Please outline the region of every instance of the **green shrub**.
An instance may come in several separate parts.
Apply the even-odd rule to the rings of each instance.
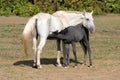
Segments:
[[[52,13],[58,10],[67,10],[80,11],[87,10],[85,11],[90,11],[94,10],[94,14],[98,14],[111,13],[118,13],[119,15],[120,11],[120,0],[0,0],[0,16],[4,15],[7,16],[11,15],[24,16],[32,16],[40,12],[43,12]]]
[[[34,5],[27,0],[1,0],[0,5],[0,9],[1,7],[0,11],[0,15],[3,15],[7,16],[11,15],[24,16],[31,16],[39,12],[40,11],[38,5]]]

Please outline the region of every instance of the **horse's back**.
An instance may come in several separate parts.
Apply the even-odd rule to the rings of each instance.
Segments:
[[[64,26],[60,19],[59,18],[52,15],[51,14],[50,27],[50,31],[53,32],[58,31],[59,32],[65,28],[62,26]]]
[[[65,42],[72,42],[73,41],[78,42],[84,37],[85,33],[85,31],[81,24],[79,25],[78,25],[74,27],[70,26],[67,28],[63,30],[58,34],[58,38],[65,40]]]
[[[78,24],[82,23],[83,14],[81,12],[77,11],[58,11],[54,13],[53,14],[53,15],[59,18],[62,22],[65,28],[69,26],[74,26]]]

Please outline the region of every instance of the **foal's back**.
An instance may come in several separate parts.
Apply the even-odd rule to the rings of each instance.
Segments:
[[[65,40],[65,42],[72,42],[73,41],[78,42],[83,39],[86,35],[86,31],[85,27],[81,24],[76,25],[78,26],[72,27],[71,26],[65,29],[58,34],[57,37],[58,38]]]

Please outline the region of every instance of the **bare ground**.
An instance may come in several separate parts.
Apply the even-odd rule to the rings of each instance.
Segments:
[[[18,55],[14,55],[15,52],[13,50],[12,52],[13,54],[8,54],[9,56],[4,55],[4,53],[9,53],[10,50],[5,50],[0,52],[0,80],[120,80],[120,59],[116,59],[116,58],[120,58],[118,54],[119,54],[120,47],[119,45],[114,47],[113,45],[112,49],[118,50],[117,55],[117,56],[111,54],[107,56],[106,55],[101,57],[101,56],[103,52],[100,52],[101,51],[102,44],[101,47],[97,45],[92,43],[93,44],[92,49],[94,50],[93,55],[94,55],[97,57],[93,57],[93,68],[88,68],[87,65],[84,66],[80,64],[78,64],[78,68],[72,68],[73,64],[72,62],[69,68],[57,67],[55,66],[56,62],[54,61],[57,59],[52,57],[52,58],[48,56],[48,58],[42,58],[42,64],[43,68],[41,69],[36,69],[32,67],[33,60],[33,57],[25,58],[24,55],[22,59],[21,54],[22,56],[23,54],[21,50],[20,52],[18,51],[17,53],[21,53]],[[1,16],[0,19],[0,25],[4,25],[5,24],[9,25],[16,24],[14,25],[25,24],[28,20],[30,18],[16,17],[17,16],[5,17]],[[120,22],[120,16],[114,16],[108,15],[110,16],[96,16],[96,22],[98,26],[101,26],[105,23],[103,22],[108,22],[109,25],[109,21],[111,22],[115,20],[117,21],[118,19]],[[93,37],[91,37],[94,42],[93,38],[94,39],[97,40],[98,36],[102,35],[101,34],[101,31],[97,30],[98,33],[96,33],[97,38]],[[111,57],[110,55],[114,56],[113,57],[113,59],[111,58],[104,58],[106,57]],[[5,38],[1,40],[3,43],[6,38]],[[100,19],[101,23],[102,22],[101,24],[98,23]],[[99,52],[94,52],[98,50]],[[105,31],[106,33],[107,34],[107,31]],[[100,27],[97,28],[100,29]],[[109,36],[111,36],[110,35],[106,35]],[[53,53],[55,51],[54,49]],[[11,57],[12,55],[14,56],[12,57]],[[18,57],[19,55],[21,56],[19,57]],[[114,23],[117,24],[119,23]],[[119,35],[118,38],[120,37]],[[56,56],[55,54],[54,57]],[[92,36],[94,36],[93,34]],[[105,36],[104,34],[103,36]],[[11,38],[10,40],[12,40]],[[97,42],[96,40],[95,42]],[[118,44],[120,44],[119,42]],[[19,46],[21,46],[20,44]],[[45,52],[44,50],[43,52]],[[4,45],[3,46],[4,48]],[[104,48],[104,45],[103,46]],[[111,48],[110,49],[111,51]],[[48,52],[47,53],[48,55]],[[98,58],[97,56],[98,55]]]
[[[28,20],[29,18],[28,17],[24,17],[12,16],[7,17],[5,16],[0,16],[0,24],[25,24]]]

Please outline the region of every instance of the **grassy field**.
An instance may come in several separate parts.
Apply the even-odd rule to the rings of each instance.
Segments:
[[[87,66],[83,66],[80,64],[79,63],[78,68],[73,68],[74,62],[72,62],[70,63],[70,67],[66,69],[61,67],[61,68],[55,66],[56,62],[56,45],[55,40],[48,40],[43,50],[43,53],[41,54],[41,58],[43,69],[37,70],[39,69],[32,68],[33,58],[32,45],[30,41],[29,46],[29,56],[27,59],[24,54],[21,39],[21,35],[24,28],[25,24],[1,24],[0,27],[0,80],[27,80],[25,79],[32,80],[102,80],[119,80],[120,78],[120,31],[120,15],[108,15],[106,16],[96,16],[94,17],[95,21],[96,30],[95,34],[91,34],[90,37],[90,41],[92,53],[93,67],[94,68],[88,68]],[[77,49],[78,61],[81,63],[83,59],[83,52],[78,42],[77,45]],[[72,50],[69,58],[74,59],[73,57]]]

